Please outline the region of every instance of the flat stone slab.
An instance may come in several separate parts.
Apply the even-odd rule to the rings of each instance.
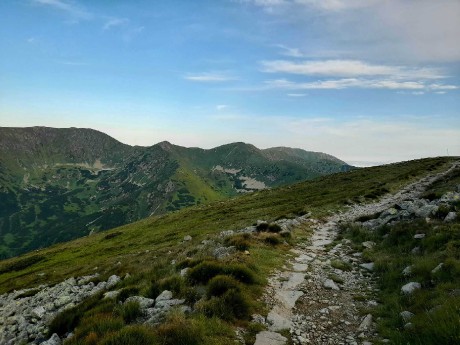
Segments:
[[[314,257],[304,254],[301,255],[295,258],[295,260],[296,262],[305,264],[309,262],[313,261]]]
[[[280,334],[275,332],[266,331],[262,331],[256,335],[256,340],[254,344],[255,345],[285,345],[287,341],[287,338],[286,338]]]
[[[285,290],[292,290],[294,289],[301,284],[304,280],[305,275],[304,273],[292,272],[292,274],[291,272],[287,281],[283,283],[282,289]]]
[[[274,307],[268,314],[266,319],[269,325],[269,329],[272,331],[277,331],[285,329],[290,329],[292,326],[292,321],[288,318],[290,318],[290,314],[289,316],[285,316],[283,312],[280,308]]]
[[[283,305],[284,306],[288,308],[292,308],[294,307],[296,302],[304,293],[304,292],[296,290],[282,290],[276,292],[278,299]]]
[[[293,264],[292,268],[294,270],[292,271],[299,272],[304,272],[308,270],[308,264],[299,263]]]

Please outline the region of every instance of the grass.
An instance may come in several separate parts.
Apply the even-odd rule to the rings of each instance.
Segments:
[[[350,226],[343,231],[342,236],[351,239],[358,245],[365,239],[374,241],[378,244],[371,251],[365,252],[368,259],[374,262],[380,291],[378,298],[381,303],[374,312],[378,322],[378,328],[380,335],[391,340],[391,344],[424,344],[428,345],[457,344],[460,340],[460,297],[458,290],[460,283],[460,221],[447,224],[438,219],[427,224],[424,220],[413,220],[390,226],[386,226],[377,231],[369,231],[362,228]],[[409,282],[418,282],[422,285],[421,289],[408,296],[401,294],[400,287]],[[413,328],[404,328],[405,322],[401,317],[399,313],[406,310],[416,314],[410,321]],[[402,271],[406,266],[411,266],[412,270],[410,276],[403,276]],[[426,233],[425,238],[417,240],[412,237],[416,233]],[[416,255],[410,252],[416,246],[420,246],[420,253]],[[440,263],[444,263],[438,271],[432,272]]]
[[[331,266],[336,269],[338,269],[344,271],[351,271],[352,269],[352,265],[349,263],[339,260],[332,260],[331,262]]]

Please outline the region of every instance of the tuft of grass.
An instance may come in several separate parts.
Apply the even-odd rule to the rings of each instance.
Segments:
[[[237,235],[230,237],[229,237],[225,240],[225,244],[228,246],[235,246],[237,250],[242,251],[248,250],[250,248],[251,244],[250,239],[250,235],[248,234],[240,234],[242,235]]]
[[[274,234],[272,235],[267,236],[264,238],[264,242],[271,245],[275,246],[281,244],[282,242],[281,237],[280,239],[279,235]]]
[[[219,297],[212,296],[209,300],[197,302],[196,308],[206,315],[210,317],[214,316],[227,321],[233,321],[236,319],[245,320],[249,319],[251,306],[248,299],[240,289],[233,288],[228,290]]]
[[[208,298],[215,296],[216,297],[222,296],[226,292],[231,289],[235,289],[239,290],[239,282],[232,277],[224,275],[218,275],[210,280],[207,286],[207,294]]]
[[[158,327],[157,333],[162,345],[175,345],[179,344],[184,345],[198,345],[203,344],[205,337],[204,325],[192,319],[187,319],[182,313],[172,313],[167,320],[167,321]]]
[[[328,278],[334,281],[335,283],[342,284],[344,283],[344,279],[339,276],[336,274],[330,274],[329,273]]]
[[[215,261],[205,261],[192,268],[188,272],[188,279],[196,283],[201,283],[206,284],[209,280],[218,275],[229,275],[233,277],[239,281],[248,284],[254,284],[256,281],[256,277],[254,273],[248,268],[240,264],[226,264]]]
[[[123,302],[129,297],[139,294],[139,289],[140,288],[131,286],[132,287],[127,287],[123,288],[117,296],[117,301]]]
[[[117,307],[115,310],[115,315],[120,315],[123,319],[125,323],[130,323],[135,322],[137,318],[142,317],[143,313],[138,302],[136,301],[131,301],[129,302]]]
[[[129,326],[124,328],[117,332],[108,334],[100,343],[102,345],[158,345],[162,344],[153,330],[145,326]]]
[[[273,233],[277,233],[281,232],[282,228],[278,224],[274,223],[270,223],[268,227],[268,231]]]

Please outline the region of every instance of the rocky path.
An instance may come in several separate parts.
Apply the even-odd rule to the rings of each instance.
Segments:
[[[313,219],[303,220],[304,224],[310,226],[314,231],[308,243],[300,243],[292,250],[293,256],[281,271],[277,271],[271,278],[264,297],[271,310],[266,319],[268,330],[257,334],[255,345],[285,345],[288,339],[279,332],[289,330],[294,344],[372,344],[372,340],[378,336],[369,310],[377,305],[373,298],[377,291],[375,278],[372,274],[373,264],[363,262],[360,252],[353,252],[348,241],[344,240],[333,247],[330,245],[338,235],[339,223],[352,221],[362,216],[381,212],[404,200],[417,198],[434,182],[452,170],[460,166],[459,161],[446,171],[428,176],[408,185],[395,194],[386,196],[375,203],[364,205],[354,205],[345,212],[334,214],[323,223]],[[364,246],[372,246],[372,243],[363,243]]]

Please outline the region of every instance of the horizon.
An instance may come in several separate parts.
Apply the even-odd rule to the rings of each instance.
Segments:
[[[71,127],[96,129],[128,145],[150,146],[165,140],[180,146],[210,148],[234,142],[244,142],[263,148],[283,146],[330,154],[350,164],[376,165],[436,156],[460,156],[460,21],[460,2],[453,0],[428,1],[400,0],[390,2],[382,0],[283,0],[161,1],[153,3],[139,0],[112,4],[82,0],[8,0],[0,2],[0,45],[4,48],[0,57],[0,127]]]

